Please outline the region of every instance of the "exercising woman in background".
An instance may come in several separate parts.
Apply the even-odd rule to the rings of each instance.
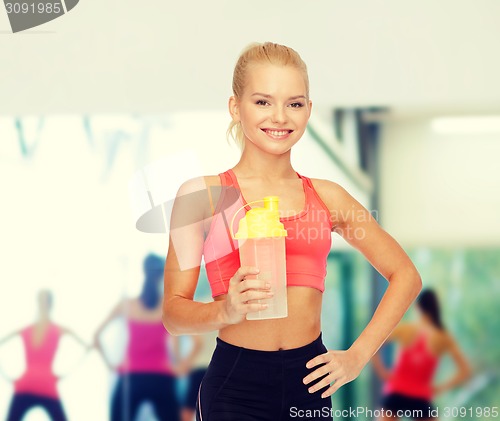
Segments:
[[[419,318],[415,323],[402,323],[396,327],[387,340],[399,343],[401,348],[392,371],[388,370],[383,364],[378,353],[373,358],[374,367],[379,377],[385,381],[382,404],[384,412],[391,411],[392,416],[384,416],[381,420],[388,419],[395,420],[400,418],[396,414],[403,414],[405,410],[414,415],[413,419],[431,419],[433,397],[457,386],[470,377],[471,370],[458,345],[450,333],[446,331],[442,322],[439,303],[434,291],[427,289],[420,294],[416,301]],[[437,385],[432,384],[440,360],[447,352],[451,355],[458,369],[456,374],[449,380]]]
[[[2,344],[15,336],[20,334],[25,349],[26,367],[21,377],[14,381],[14,394],[11,401],[6,421],[21,421],[26,413],[34,407],[40,407],[44,409],[52,421],[66,421],[67,419],[57,388],[57,380],[63,376],[58,376],[53,373],[52,367],[61,336],[66,334],[71,336],[88,351],[88,345],[70,330],[53,322],[50,317],[50,313],[52,306],[52,294],[47,290],[43,290],[38,293],[38,316],[35,323],[11,334],[0,340],[0,344]]]
[[[119,302],[97,330],[94,336],[94,344],[101,354],[107,366],[113,371],[117,371],[119,375],[118,382],[113,393],[111,405],[111,421],[134,421],[141,404],[148,401],[152,404],[156,415],[160,421],[178,421],[180,417],[180,410],[175,391],[175,383],[174,368],[171,363],[167,341],[169,337],[162,324],[161,316],[162,280],[165,260],[153,254],[149,254],[144,261],[144,268],[145,278],[141,294],[138,298],[124,300]],[[101,333],[110,322],[117,317],[122,317],[126,320],[129,337],[124,360],[117,368],[110,362],[102,346],[100,339]]]

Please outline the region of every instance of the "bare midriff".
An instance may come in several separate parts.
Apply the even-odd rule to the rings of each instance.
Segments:
[[[301,347],[314,341],[319,336],[321,329],[321,318],[322,292],[314,288],[299,286],[288,286],[287,291],[288,317],[284,318],[261,320],[245,320],[240,323],[228,326],[219,330],[219,338],[228,343],[244,348],[271,351],[290,349]],[[213,298],[217,301],[225,300],[226,295],[220,295]]]

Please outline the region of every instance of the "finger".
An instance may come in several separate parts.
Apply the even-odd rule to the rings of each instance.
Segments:
[[[257,300],[268,299],[270,298],[275,294],[271,291],[264,291],[250,290],[246,290],[248,291],[241,293],[241,298],[242,302],[251,304],[251,303],[256,301]]]
[[[334,375],[329,373],[329,374],[324,377],[319,381],[315,384],[308,388],[309,393],[313,393],[326,387],[330,386],[331,383],[335,380],[335,376]]]
[[[324,398],[330,396],[338,390],[342,385],[340,382],[337,381],[325,391],[321,394],[321,397]]]
[[[238,285],[238,289],[242,292],[249,289],[254,289],[269,290],[271,286],[270,283],[264,280],[254,279],[243,279]]]
[[[236,272],[230,280],[230,285],[234,285],[235,286],[239,284],[244,278],[247,275],[256,275],[259,271],[257,267],[241,266]]]
[[[306,376],[303,380],[304,384],[307,384],[331,372],[332,368],[328,366],[330,365],[325,364],[311,373]]]
[[[266,303],[253,303],[249,304],[245,304],[245,308],[247,313],[252,312],[256,312],[261,311],[268,308],[268,304]]]
[[[245,305],[252,304],[269,304],[269,302],[268,300],[272,297],[268,297],[264,299],[252,300],[245,302]]]
[[[308,368],[312,368],[318,365],[323,363],[327,363],[328,361],[326,360],[327,354],[321,354],[310,360],[306,363],[306,367]]]

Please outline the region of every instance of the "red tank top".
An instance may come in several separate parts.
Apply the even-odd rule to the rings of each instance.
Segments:
[[[428,340],[425,332],[421,332],[417,337],[413,344],[402,349],[399,354],[391,376],[386,383],[384,389],[384,394],[399,393],[411,397],[432,400],[432,381],[438,364],[439,358],[430,352],[428,348]]]
[[[326,260],[331,248],[331,233],[333,227],[330,218],[330,212],[315,190],[310,179],[297,173],[302,182],[305,198],[305,206],[297,215],[279,218],[287,232],[285,239],[287,286],[305,286],[315,288],[323,292],[326,273]],[[252,209],[243,198],[234,172],[230,169],[223,173],[219,174],[222,189],[203,248],[203,254],[208,280],[210,284],[213,297],[227,293],[229,281],[240,266],[238,242],[231,237],[229,226],[234,215],[238,209],[244,206],[246,211]],[[237,231],[239,220],[245,215],[242,209],[236,216],[233,223],[233,232]]]
[[[58,326],[54,324],[49,324],[41,343],[37,345],[33,345],[33,326],[29,326],[21,331],[21,335],[25,349],[26,364],[26,368],[23,374],[14,384],[15,393],[29,393],[41,396],[53,398],[58,398],[58,393],[56,385],[57,381],[57,377],[52,373],[52,365],[58,345],[61,334]]]
[[[128,332],[128,342],[125,357],[123,361],[118,368],[119,373],[157,373],[172,374],[167,345],[168,333],[161,322],[143,322],[129,319],[127,320]]]

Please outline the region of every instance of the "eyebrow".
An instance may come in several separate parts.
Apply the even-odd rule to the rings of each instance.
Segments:
[[[254,93],[250,96],[261,96],[267,98],[273,98],[272,95],[261,93],[255,92],[257,93]],[[302,98],[306,100],[308,99],[303,95],[297,95],[289,98],[289,100],[292,100]]]

